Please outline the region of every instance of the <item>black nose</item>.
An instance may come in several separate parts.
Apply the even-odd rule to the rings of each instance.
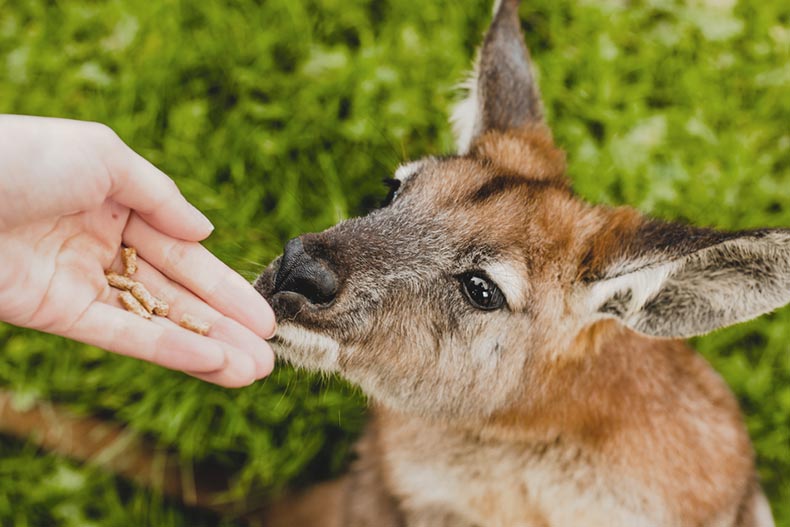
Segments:
[[[275,278],[275,286],[274,293],[283,292],[292,292],[300,294],[313,304],[327,304],[335,298],[338,289],[337,278],[333,272],[323,264],[310,256],[305,250],[301,239],[295,237],[286,244],[279,268]]]

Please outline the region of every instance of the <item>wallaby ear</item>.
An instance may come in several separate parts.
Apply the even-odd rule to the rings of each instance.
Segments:
[[[518,13],[519,0],[498,0],[495,8],[494,17],[478,55],[473,73],[464,86],[469,92],[467,97],[456,106],[451,119],[459,153],[466,154],[476,138],[489,130],[504,131],[521,128],[531,123],[540,123],[544,120],[538,87],[531,68],[529,54],[523,40]]]
[[[616,318],[633,329],[652,336],[687,338],[760,316],[790,302],[790,231],[774,229],[734,233],[721,232],[653,221],[646,221],[625,233],[616,226],[593,243],[585,267],[582,283],[584,311],[593,319]],[[614,252],[613,257],[595,253],[600,250]]]

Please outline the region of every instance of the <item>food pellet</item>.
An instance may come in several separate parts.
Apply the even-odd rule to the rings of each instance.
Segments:
[[[155,309],[162,301],[153,296],[145,287],[142,283],[136,282],[129,291],[149,313],[153,313]]]
[[[119,296],[120,301],[127,310],[151,320],[151,314],[166,317],[169,313],[169,304],[151,294],[141,282],[135,281],[131,277],[137,270],[136,250],[131,247],[123,247],[121,251],[121,258],[124,269],[123,276],[110,270],[105,271],[106,278],[110,286],[123,291]]]
[[[209,324],[194,317],[188,314],[184,314],[181,318],[179,324],[180,326],[204,336],[208,334],[210,328]]]
[[[137,258],[136,249],[132,247],[126,247],[121,249],[121,260],[124,267],[124,276],[130,277],[136,273],[137,269]]]
[[[118,297],[120,302],[127,311],[147,319],[151,319],[153,317],[134,296],[128,291],[121,291]]]
[[[153,314],[158,316],[165,317],[169,314],[169,305],[164,301],[154,296],[155,304],[153,307]]]
[[[117,289],[120,289],[126,291],[130,291],[134,286],[137,282],[130,278],[126,276],[121,275],[111,271],[105,271],[105,275],[107,279],[109,285]]]

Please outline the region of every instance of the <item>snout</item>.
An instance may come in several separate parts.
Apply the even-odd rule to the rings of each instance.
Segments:
[[[310,303],[316,305],[327,305],[333,302],[338,292],[338,279],[335,273],[323,262],[308,254],[301,238],[293,238],[286,245],[274,280],[273,295],[285,292],[294,293],[303,297]]]
[[[323,313],[325,308],[333,305],[340,289],[341,281],[331,262],[331,252],[319,235],[308,234],[289,240],[284,249],[284,253],[269,266],[256,280],[255,287],[271,305],[279,322],[295,321],[298,315],[301,324],[308,323]]]

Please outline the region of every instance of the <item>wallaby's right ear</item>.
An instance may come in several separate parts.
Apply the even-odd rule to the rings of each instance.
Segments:
[[[750,319],[771,311],[790,302],[790,230],[775,229],[730,233],[648,220],[620,223],[614,219],[594,240],[583,265],[580,286],[582,308],[588,321],[604,318],[616,318],[629,327],[652,336],[687,338]]]
[[[519,0],[497,0],[493,19],[477,58],[474,72],[465,85],[469,92],[468,96],[455,107],[452,119],[459,154],[467,153],[476,138],[490,130],[506,131],[521,128],[529,124],[542,122],[543,115],[539,92],[531,67],[529,54],[523,40],[518,13]]]

